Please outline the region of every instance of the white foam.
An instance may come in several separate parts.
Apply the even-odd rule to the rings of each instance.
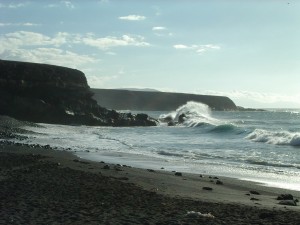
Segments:
[[[260,142],[277,145],[283,145],[300,146],[300,133],[296,132],[282,131],[271,131],[260,129],[256,129],[251,133],[246,137],[246,138],[256,142]]]

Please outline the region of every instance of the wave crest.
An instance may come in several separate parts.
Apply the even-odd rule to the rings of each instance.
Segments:
[[[177,124],[179,123],[189,127],[193,127],[200,126],[206,124],[210,124],[217,125],[221,122],[220,121],[211,117],[211,112],[210,108],[206,105],[201,103],[190,101],[183,105],[181,106],[175,111],[165,114],[160,115],[159,120],[162,122],[172,123]]]
[[[246,138],[256,142],[260,142],[277,145],[283,145],[300,146],[300,133],[295,132],[283,131],[271,131],[260,129],[256,129],[251,133],[250,133]]]

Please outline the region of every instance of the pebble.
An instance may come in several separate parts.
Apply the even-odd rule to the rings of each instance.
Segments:
[[[223,185],[223,182],[219,180],[217,180],[216,183],[218,185]]]
[[[206,190],[212,191],[214,189],[210,187],[204,187],[201,189]]]
[[[182,173],[180,172],[175,172],[175,176],[182,176]]]
[[[108,165],[106,165],[102,168],[105,169],[110,169],[110,166]]]
[[[256,191],[252,191],[254,190],[248,192],[251,192],[249,193],[256,195],[260,195],[260,193]]]
[[[294,200],[293,195],[289,194],[282,194],[278,196],[277,199],[278,200],[293,200],[293,198]]]

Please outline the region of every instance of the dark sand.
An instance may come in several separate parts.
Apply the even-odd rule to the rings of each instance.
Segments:
[[[227,178],[203,177],[193,174],[184,174],[176,177],[174,173],[162,171],[155,171],[81,160],[69,152],[46,149],[38,147],[22,146],[3,142],[0,146],[0,224],[52,224],[181,224],[212,224],[241,225],[246,224],[277,225],[300,225],[300,206],[287,206],[279,205],[276,197],[280,194],[292,193],[295,198],[299,198],[299,192],[260,186],[254,183]],[[191,211],[198,212],[204,214],[210,213],[213,218],[195,214],[187,214]],[[261,195],[249,194],[253,190],[257,191]],[[221,180],[223,184],[216,185],[216,180]],[[203,190],[203,187],[211,187],[213,190]]]

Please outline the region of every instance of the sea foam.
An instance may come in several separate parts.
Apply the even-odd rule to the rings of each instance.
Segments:
[[[256,129],[251,133],[250,133],[246,138],[256,142],[261,142],[269,144],[279,145],[283,145],[300,146],[300,133],[296,132],[282,131],[270,131],[262,129]]]

